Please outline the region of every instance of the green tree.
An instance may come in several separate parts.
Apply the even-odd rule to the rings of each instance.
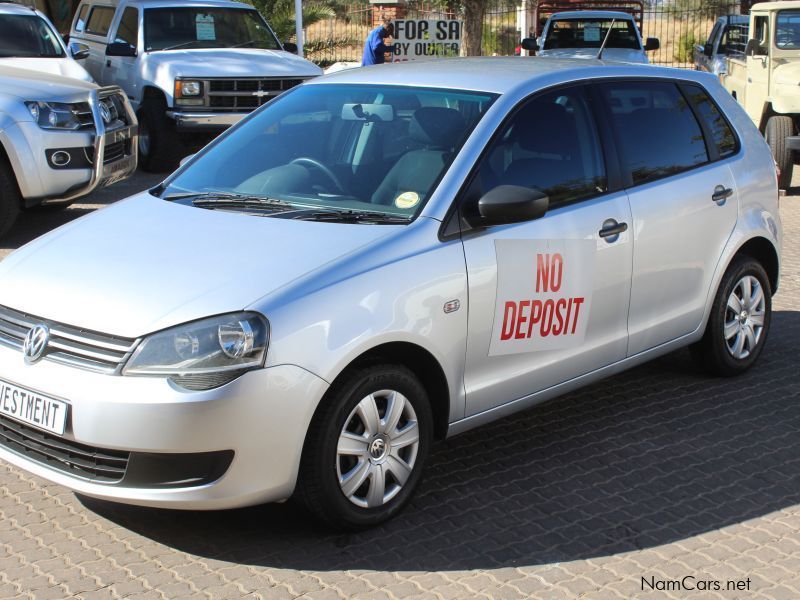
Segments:
[[[280,40],[284,42],[295,35],[295,13],[293,0],[245,0],[263,14]],[[335,17],[339,3],[331,1],[319,1],[315,2],[303,2],[302,16],[303,20],[303,27],[306,28],[318,22]]]

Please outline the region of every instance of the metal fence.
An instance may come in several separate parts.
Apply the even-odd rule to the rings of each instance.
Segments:
[[[695,44],[702,44],[707,38],[717,17],[740,12],[740,0],[671,0],[650,2],[644,7],[642,37],[657,37],[661,48],[649,54],[650,61],[655,64],[682,67],[693,67],[693,48]],[[360,61],[364,41],[372,26],[373,7],[366,1],[340,7],[335,17],[312,25],[306,31],[308,57],[324,67],[338,61]],[[530,0],[517,4],[508,0],[490,0],[484,19],[482,46],[483,55],[507,56],[518,53],[521,39],[535,34],[537,0]],[[410,0],[406,6],[405,18],[419,19],[462,18],[458,11],[420,1]],[[614,2],[610,0],[605,4],[613,8]]]

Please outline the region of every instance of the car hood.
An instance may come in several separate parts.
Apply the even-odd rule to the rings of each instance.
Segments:
[[[171,80],[177,77],[224,77],[228,78],[245,77],[311,77],[323,74],[322,70],[314,64],[294,54],[285,51],[250,49],[194,49],[148,52],[144,58],[148,68],[161,75],[166,73]]]
[[[96,84],[55,74],[0,64],[0,94],[6,94],[15,96],[25,100],[46,100],[70,102],[76,99],[85,101],[87,97],[86,91],[99,88]]]
[[[68,78],[77,79],[88,82],[93,82],[93,80],[87,71],[76,61],[70,58],[5,58],[0,60],[0,65],[26,69],[46,74],[57,75]]]
[[[67,224],[31,242],[0,262],[0,304],[35,316],[94,331],[131,338],[196,319],[250,307],[254,302],[328,263],[391,234],[403,226],[342,224],[290,220],[203,209],[167,202],[143,193]]]
[[[611,61],[635,63],[647,63],[648,60],[645,54],[640,50],[634,50],[619,48],[606,48],[603,52],[603,61]],[[596,58],[599,50],[590,48],[566,48],[562,49],[545,50],[538,53],[539,56],[557,58],[568,58],[591,59]]]

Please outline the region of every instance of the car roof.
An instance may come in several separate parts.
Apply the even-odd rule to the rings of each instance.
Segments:
[[[32,7],[14,2],[8,2],[0,0],[0,14],[36,14],[41,16],[38,10],[36,10]]]
[[[147,8],[162,8],[192,6],[231,8],[231,7],[240,8],[255,9],[252,5],[231,0],[84,0],[83,4],[111,6],[116,7],[124,1],[127,5],[135,5]]]
[[[633,20],[634,17],[629,13],[618,11],[567,11],[563,12],[555,13],[549,17],[550,20],[567,19],[596,18],[603,18],[618,19],[623,18],[629,20]]]
[[[619,77],[667,77],[675,79],[702,81],[714,80],[713,75],[696,71],[604,60],[564,58],[516,57],[468,57],[464,58],[443,58],[395,63],[344,70],[310,80],[306,83],[312,85],[340,83],[409,86],[474,91],[503,94],[526,84],[535,87],[537,82],[545,86],[568,82],[612,76]]]
[[[750,11],[754,11],[763,10],[767,11],[772,10],[772,11],[786,9],[800,9],[800,1],[794,0],[782,0],[778,2],[764,2],[752,5]]]

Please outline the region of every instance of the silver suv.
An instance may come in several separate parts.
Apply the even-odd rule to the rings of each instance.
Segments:
[[[217,139],[161,185],[40,238],[0,263],[0,458],[88,495],[135,504],[198,509],[237,507],[298,496],[316,515],[337,528],[364,528],[393,516],[411,499],[433,441],[471,429],[687,345],[716,375],[738,375],[753,366],[765,347],[779,275],[781,235],[775,166],[765,142],[747,115],[710,74],[573,59],[448,59],[351,70],[313,80],[278,98]]]

